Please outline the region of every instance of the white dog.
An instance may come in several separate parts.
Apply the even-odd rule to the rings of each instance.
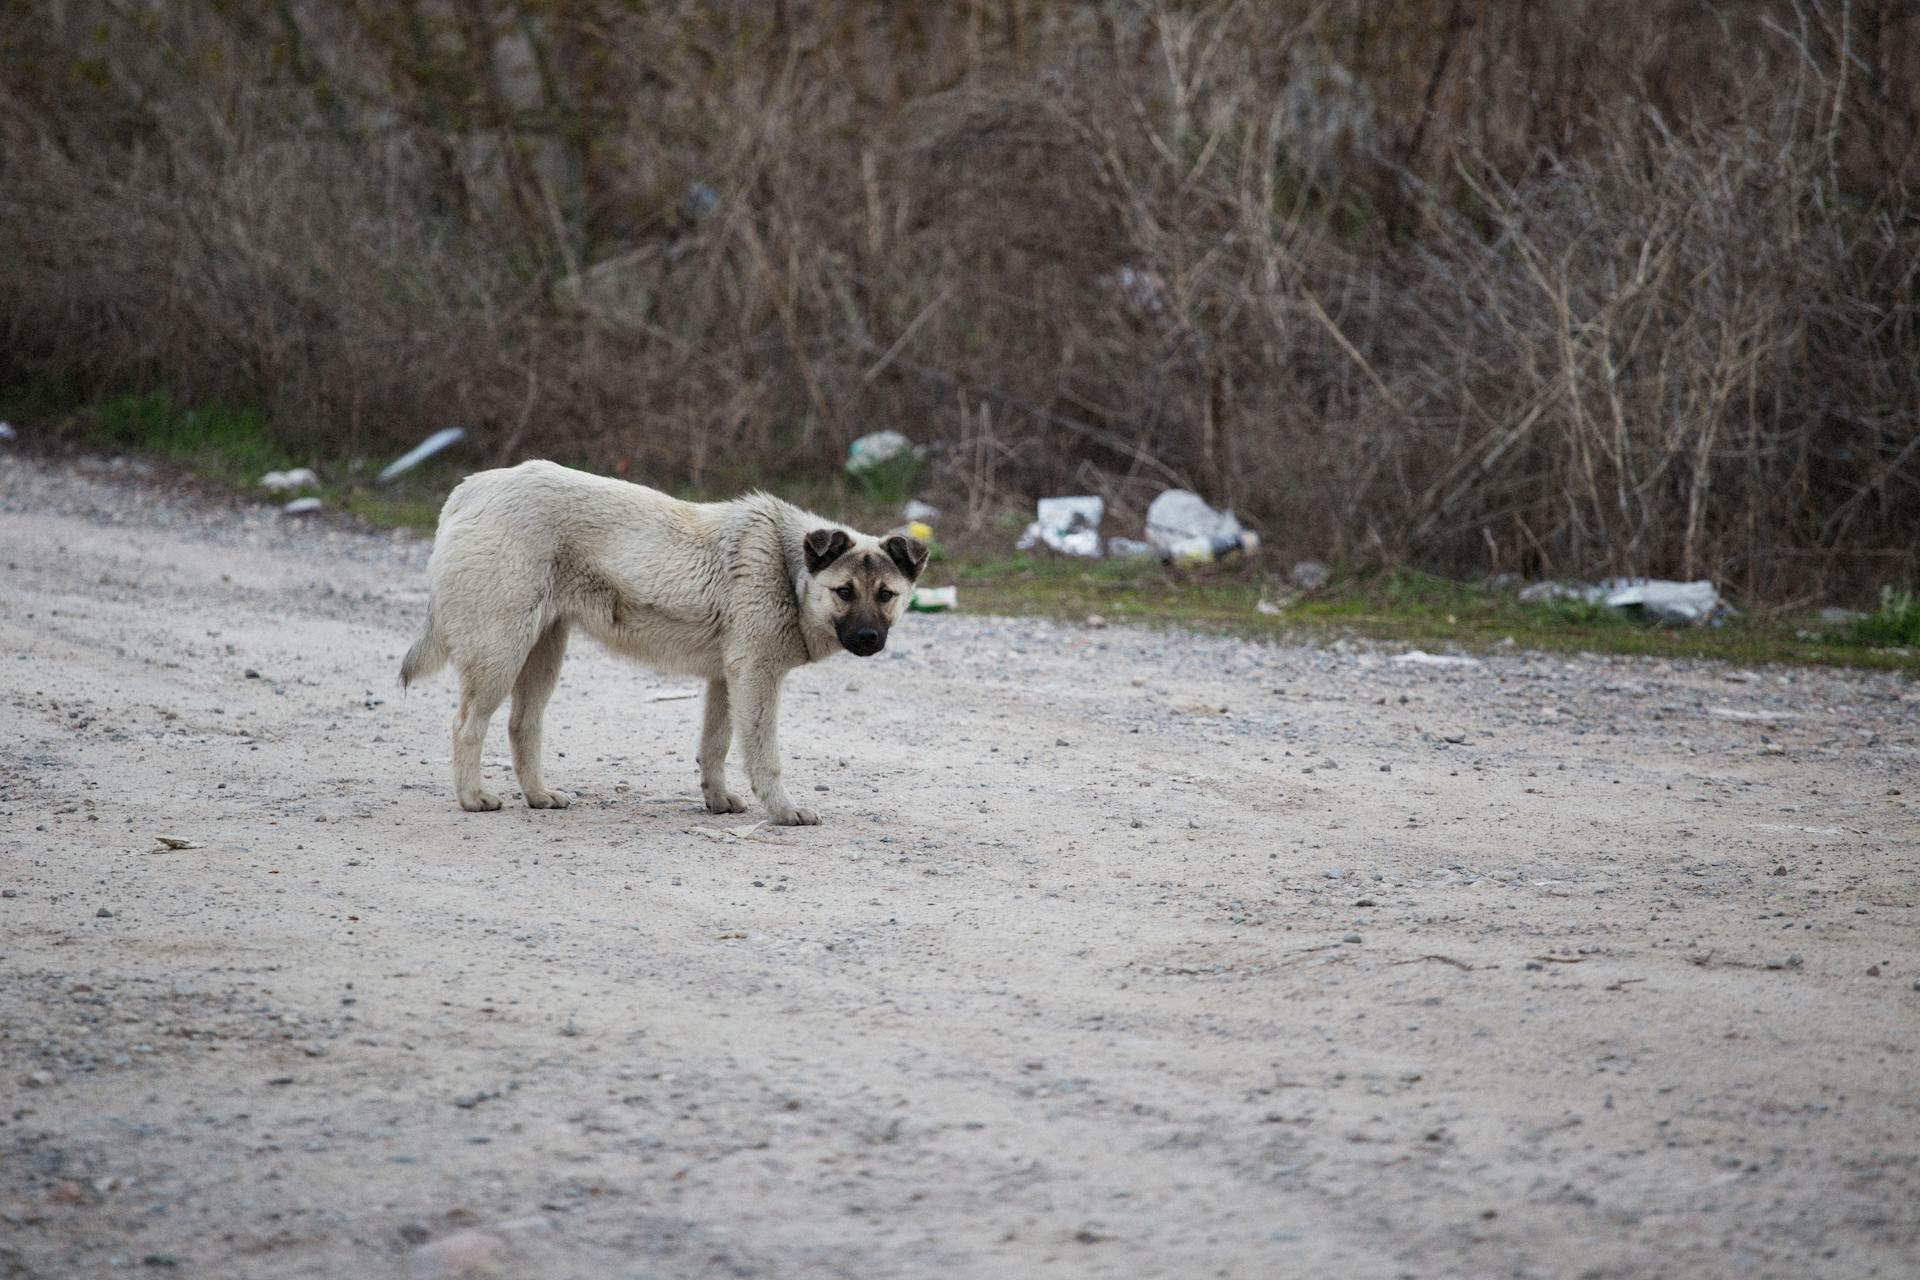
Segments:
[[[565,808],[570,798],[545,786],[540,761],[542,715],[559,673],[570,627],[578,626],[615,651],[669,671],[708,681],[697,759],[705,804],[716,814],[745,810],[726,785],[724,764],[735,720],[751,788],[777,823],[817,824],[817,814],[793,804],[782,785],[776,731],[779,686],[788,670],[845,649],[861,657],[880,653],[927,558],[923,544],[903,533],[879,539],[846,529],[763,493],[714,504],[690,504],[641,486],[535,461],[470,476],[453,491],[442,510],[430,563],[429,620],[400,667],[403,686],[453,662],[462,684],[453,734],[453,775],[458,800],[465,810],[497,810],[501,801],[481,787],[480,753],[491,715],[511,692],[509,731],[514,767],[530,808]]]

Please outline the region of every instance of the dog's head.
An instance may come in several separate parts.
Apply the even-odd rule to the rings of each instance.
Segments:
[[[805,535],[803,558],[810,578],[802,606],[809,619],[831,626],[841,645],[856,656],[872,656],[884,649],[889,629],[904,610],[913,586],[926,562],[927,550],[919,540],[901,533],[878,539],[836,528],[819,528]]]

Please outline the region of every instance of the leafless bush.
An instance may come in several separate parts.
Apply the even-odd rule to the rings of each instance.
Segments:
[[[1439,0],[1251,5],[960,0],[920,4],[411,0],[378,10],[297,1],[205,7],[75,1],[1,16],[0,378],[53,378],[80,396],[149,387],[260,404],[288,437],[321,454],[358,454],[460,420],[500,459],[543,453],[669,483],[726,488],[797,467],[828,475],[852,436],[888,424],[945,447],[935,481],[976,532],[1010,499],[1069,486],[1103,491],[1124,519],[1169,483],[1196,487],[1257,521],[1280,550],[1544,573],[1711,573],[1764,598],[1911,576],[1920,520],[1920,337],[1913,322],[1920,237],[1909,200],[1920,120],[1920,16],[1888,0],[1780,0],[1716,7],[1660,0],[1627,16],[1600,0],[1482,6]]]

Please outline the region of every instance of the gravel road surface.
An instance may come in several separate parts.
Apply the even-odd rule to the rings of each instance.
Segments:
[[[105,1276],[590,1280],[699,1277],[1913,1277],[1920,1266],[1920,693],[1900,676],[1517,652],[1438,666],[1364,644],[1282,647],[1184,634],[954,615],[908,618],[880,658],[841,657],[792,676],[782,714],[788,777],[825,825],[785,831],[700,807],[693,688],[575,643],[548,718],[549,779],[576,797],[565,812],[520,805],[498,716],[486,761],[502,812],[462,813],[449,785],[450,674],[401,696],[394,672],[424,610],[427,543],[186,492],[128,462],[57,463],[10,455],[0,470],[0,1278]]]

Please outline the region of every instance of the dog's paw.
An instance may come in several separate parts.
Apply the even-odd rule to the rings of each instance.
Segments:
[[[716,814],[739,813],[747,811],[745,803],[732,793],[723,788],[703,791],[703,796],[707,810]]]
[[[459,800],[462,808],[468,811],[477,812],[495,811],[501,808],[501,800],[497,795],[486,791],[479,791],[470,796],[461,796]]]
[[[561,791],[548,790],[540,793],[527,793],[526,800],[529,808],[538,809],[565,809],[571,805],[571,796]]]
[[[805,808],[787,807],[773,813],[773,819],[778,825],[789,826],[807,826],[818,825],[820,820],[818,815],[815,811]]]

